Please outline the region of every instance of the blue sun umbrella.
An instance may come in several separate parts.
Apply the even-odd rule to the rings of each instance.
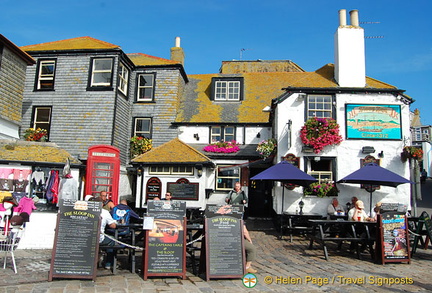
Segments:
[[[265,180],[278,181],[284,183],[288,183],[302,186],[307,187],[318,180],[304,172],[292,164],[286,161],[282,161],[277,164],[272,166],[256,175],[251,178],[251,180]],[[282,193],[282,213],[284,209],[284,187]]]
[[[343,183],[362,184],[369,187],[370,195],[370,211],[372,211],[372,193],[374,190],[373,186],[381,185],[385,186],[396,187],[401,184],[408,183],[414,184],[415,183],[393,172],[374,163],[369,163],[363,167],[339,180],[337,183]]]

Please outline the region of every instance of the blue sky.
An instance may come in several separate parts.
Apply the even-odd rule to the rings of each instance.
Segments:
[[[143,53],[169,59],[170,48],[174,46],[174,37],[179,36],[186,55],[185,66],[187,74],[214,73],[218,72],[222,61],[240,59],[241,48],[246,50],[242,52],[242,60],[292,60],[307,71],[313,71],[328,63],[334,63],[333,37],[338,25],[338,9],[348,10],[358,9],[360,22],[380,22],[361,24],[367,37],[383,36],[383,38],[366,38],[366,75],[401,88],[416,101],[410,108],[420,110],[423,124],[432,125],[432,16],[432,0],[403,1],[399,0],[364,0],[360,1],[342,0],[304,0],[300,1],[286,0],[162,0],[156,1],[142,0],[136,1],[92,0],[58,1],[0,0],[0,33],[19,46],[35,44],[83,36],[89,36],[121,46],[126,53]]]

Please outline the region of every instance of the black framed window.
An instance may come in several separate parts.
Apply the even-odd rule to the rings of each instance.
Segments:
[[[138,117],[134,119],[134,131],[133,136],[139,136],[141,137],[152,138],[152,120],[151,118],[143,117]]]
[[[54,59],[47,60],[45,59],[39,59],[37,65],[36,81],[35,88],[37,90],[54,90],[55,73],[56,67],[56,60]]]
[[[137,79],[137,102],[150,102],[154,100],[155,82],[155,74],[138,74]]]
[[[215,101],[222,101],[220,102],[229,101],[238,101],[243,100],[243,78],[236,78],[232,77],[228,78],[217,77],[212,79],[212,94],[211,99]]]
[[[212,126],[210,132],[211,142],[226,141],[226,142],[236,140],[235,137],[236,139],[235,127],[233,126]]]
[[[91,58],[90,74],[89,83],[89,88],[92,89],[101,90],[112,89],[113,71],[114,58]]]
[[[31,125],[33,125],[31,127],[35,129],[39,128],[44,129],[47,131],[47,136],[49,140],[50,134],[52,108],[49,106],[35,106],[33,109],[33,117]]]

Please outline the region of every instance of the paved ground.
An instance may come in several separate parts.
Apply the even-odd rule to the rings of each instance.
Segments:
[[[288,237],[279,240],[275,231],[265,225],[259,230],[250,231],[259,252],[255,267],[258,271],[257,275],[258,283],[254,288],[249,289],[244,287],[242,280],[212,280],[206,282],[203,275],[199,276],[194,276],[189,266],[186,280],[175,278],[150,278],[144,282],[141,273],[131,273],[127,270],[125,260],[115,276],[107,270],[98,269],[97,277],[95,282],[87,280],[56,280],[48,282],[51,254],[51,250],[20,250],[16,251],[18,274],[14,274],[9,261],[0,279],[0,292],[135,292],[209,292],[285,292],[289,291],[303,292],[432,292],[432,279],[430,271],[432,263],[432,247],[427,250],[419,249],[412,259],[411,264],[401,263],[381,265],[375,264],[367,254],[363,254],[363,260],[359,260],[349,253],[347,244],[341,251],[336,251],[335,245],[330,248],[330,260],[326,261],[323,256],[323,252],[317,244],[313,250],[308,249],[308,242],[300,236],[295,237],[293,243],[289,242]],[[140,264],[137,270],[141,271]],[[261,225],[250,225],[257,227]]]

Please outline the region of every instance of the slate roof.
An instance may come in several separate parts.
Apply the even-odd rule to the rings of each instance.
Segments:
[[[28,54],[21,49],[8,39],[4,36],[1,33],[0,36],[0,45],[2,44],[18,56],[29,65],[31,65],[35,64],[35,60]]]
[[[82,50],[110,49],[121,49],[121,47],[110,43],[106,42],[87,36],[83,37],[80,37],[50,42],[19,47],[23,50],[28,52],[33,51],[59,51]]]
[[[132,160],[132,163],[159,164],[163,164],[167,163],[172,164],[188,164],[199,163],[203,164],[212,162],[209,158],[192,147],[186,144],[177,138],[174,139],[139,156]]]
[[[81,164],[81,162],[75,158],[65,150],[60,148],[55,143],[41,142],[33,142],[17,140],[0,140],[0,161],[16,161],[32,163],[59,163],[64,164],[69,157],[71,164]]]
[[[178,114],[175,121],[177,123],[198,123],[244,124],[248,123],[257,124],[269,123],[269,113],[263,112],[263,108],[271,105],[272,100],[280,96],[286,92],[283,89],[290,87],[294,88],[341,89],[333,78],[334,74],[334,64],[328,64],[313,72],[261,72],[234,74],[212,74],[188,75],[190,81],[186,86],[185,93],[180,100]],[[213,77],[242,77],[244,81],[244,97],[243,101],[237,102],[217,102],[210,100],[211,90],[211,82]],[[398,90],[396,87],[366,76],[366,87],[359,90],[375,89]]]
[[[212,159],[218,159],[241,160],[257,160],[261,158],[259,154],[256,150],[257,146],[257,144],[255,144],[239,145],[240,150],[238,152],[234,153],[215,153],[207,152],[203,151],[204,147],[205,147],[209,144],[190,144],[191,148],[192,147],[199,152],[208,157]]]
[[[127,54],[127,55],[136,66],[140,66],[159,65],[165,65],[182,64],[178,61],[176,61],[162,58],[149,55],[141,53],[134,53],[132,54]]]

